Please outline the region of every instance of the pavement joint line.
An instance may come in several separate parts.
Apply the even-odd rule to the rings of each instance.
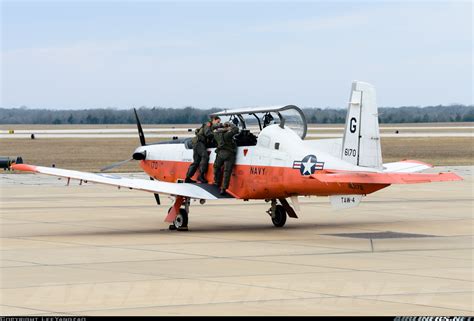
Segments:
[[[327,268],[335,270],[342,270],[340,271],[332,271],[318,272],[321,273],[332,273],[349,272],[347,271],[354,272],[367,272],[378,273],[397,274],[418,277],[428,277],[458,281],[473,282],[472,280],[439,277],[435,276],[425,275],[406,273],[396,273],[396,271],[401,270],[420,270],[420,268],[408,268],[386,269],[376,269],[378,268],[370,269],[365,269],[347,268],[334,266],[318,265],[312,265],[284,262],[277,261],[259,260],[248,260],[250,261],[254,261],[274,263],[287,264],[292,265],[312,267],[319,268]],[[466,269],[470,267],[453,267],[460,269]],[[315,272],[302,272],[307,274],[311,274]],[[431,268],[431,270],[441,269],[439,268]]]
[[[318,297],[307,297],[291,299],[284,299],[282,300],[287,300],[304,299],[302,300],[315,299],[340,298],[352,298],[375,301],[387,302],[401,304],[407,304],[424,306],[458,311],[466,311],[471,312],[470,310],[456,309],[444,307],[409,303],[387,300],[381,300],[372,297],[396,296],[417,295],[440,295],[462,293],[474,293],[471,291],[462,291],[440,292],[432,292],[422,293],[418,292],[414,293],[398,293],[374,295],[337,295],[322,293],[312,291],[290,290],[293,292],[298,292],[316,294]],[[236,285],[247,287],[267,288],[277,290],[289,290],[283,288],[267,287],[230,282],[226,282],[207,280],[203,280],[210,282],[223,284]],[[113,281],[109,282],[79,283],[80,284],[93,284],[116,283],[123,283],[134,282],[132,281]],[[210,303],[188,304],[186,305],[196,305],[219,304],[233,303],[235,302],[227,302]],[[142,307],[128,307],[126,308],[111,308],[106,310],[144,308]],[[74,284],[47,285],[46,287],[72,285],[78,285],[78,283],[72,283]],[[251,301],[239,301],[234,303],[248,302],[256,302],[269,301],[269,300],[253,300]],[[183,278],[177,278],[180,280],[186,280],[195,281],[195,279]],[[158,279],[156,280],[170,281],[176,279]],[[82,312],[87,311],[101,311],[99,310],[82,310]],[[51,311],[43,310],[52,313],[56,313],[59,311]],[[279,301],[283,299],[269,299],[272,301],[276,300]],[[154,307],[168,307],[166,306],[151,306]],[[36,310],[38,309],[24,308],[27,309]],[[172,307],[176,305],[168,305]],[[6,288],[9,289],[16,289],[14,288]],[[197,280],[201,280],[199,277]],[[144,280],[140,280],[142,283]],[[17,308],[23,308],[22,306]],[[73,310],[68,312],[74,312]],[[34,287],[39,287],[37,286],[31,286]],[[45,286],[38,286],[41,287],[45,287]]]
[[[91,227],[114,231],[136,232],[136,230],[125,229],[109,228],[105,227],[86,224],[72,224],[75,222],[86,222],[91,220],[82,220],[78,221],[54,221],[50,222],[44,221],[31,221],[40,224],[53,224],[71,226]],[[363,222],[357,224],[361,226],[369,231],[380,231],[369,227],[371,225],[377,225],[382,223],[380,222]],[[301,226],[294,225],[286,230],[295,229],[309,229],[314,226]],[[384,224],[388,224],[407,223],[407,220],[395,220],[397,221],[383,222]],[[453,219],[451,218],[447,221],[459,221],[466,220],[468,221],[473,219],[467,218],[459,218]],[[320,228],[326,226],[323,224],[313,224],[316,229],[320,230]],[[421,223],[426,222],[423,220],[410,220],[409,223]],[[431,220],[431,222],[445,222],[448,220]],[[261,227],[265,230],[273,230],[273,227]],[[191,232],[197,233],[202,232],[203,231],[198,229]],[[162,228],[158,231],[166,231],[166,229]],[[439,236],[437,235],[433,237],[447,237],[445,236]],[[221,232],[222,229],[215,231]],[[26,223],[18,223],[21,224],[28,224]],[[347,223],[344,224],[347,225]]]
[[[416,275],[392,272],[384,270],[374,270],[366,269],[348,268],[338,267],[322,265],[312,265],[296,263],[283,262],[263,260],[259,260],[255,258],[246,260],[252,261],[256,261],[276,263],[280,263],[284,264],[300,266],[315,267],[321,268],[338,269],[344,271],[333,271],[319,272],[320,274],[325,273],[330,273],[353,272],[365,272],[386,274],[399,275],[403,275],[417,277],[426,278],[445,279],[459,281],[466,282],[466,280],[462,280],[432,276],[422,275]],[[370,251],[366,253],[371,253]],[[473,282],[472,280],[468,282]]]
[[[117,247],[125,249],[133,249],[128,246],[149,246],[168,245],[172,245],[177,243],[170,242],[157,244],[158,243],[151,243],[131,245],[123,244],[108,245],[102,244],[95,244],[85,243],[73,242],[53,241],[43,240],[25,237],[0,237],[0,243],[2,239],[13,239],[29,241],[38,242],[56,243],[60,244],[64,244],[77,245],[77,247]],[[207,244],[211,243],[214,244],[218,243],[221,244],[232,243],[232,241],[222,241],[218,242],[199,242],[199,244]],[[180,245],[185,245],[196,244],[195,242],[179,242]],[[55,249],[62,248],[64,247],[53,247],[47,249]],[[25,248],[28,249],[33,249],[31,248]]]
[[[154,246],[175,244],[177,243],[153,243],[130,245],[123,244],[119,245],[110,245],[92,244],[73,242],[50,241],[46,240],[39,240],[32,238],[18,236],[20,237],[3,237],[9,239],[14,239],[45,242],[51,243],[72,244],[77,245],[80,247],[100,247],[128,249],[132,249],[145,250],[143,249],[137,248],[137,246]],[[283,244],[280,242],[291,241],[293,240],[241,240],[221,239],[224,241],[217,242],[213,241],[205,242],[199,242],[199,244],[213,244],[220,243],[218,244],[235,243],[267,243],[277,245]],[[346,250],[350,250],[350,248],[344,248],[324,246],[318,246],[306,244],[291,244],[296,246],[316,248],[335,249]],[[179,245],[197,244],[192,242],[180,242]],[[162,250],[154,250],[150,249],[149,251],[155,251],[159,252]],[[312,241],[312,239],[308,239],[308,241]]]
[[[470,248],[456,248],[454,249],[421,249],[413,250],[415,249],[401,250],[389,250],[375,251],[373,252],[369,250],[363,251],[358,250],[341,252],[327,252],[319,253],[321,252],[309,253],[285,254],[284,256],[298,256],[331,255],[355,254],[380,253],[385,253],[413,251],[424,251],[431,250],[436,251],[443,250],[447,250],[472,249]],[[232,259],[247,258],[250,256],[215,256],[199,254],[192,253],[186,252],[166,251],[162,250],[126,248],[112,246],[94,245],[89,245],[87,246],[83,246],[81,247],[112,248],[126,250],[133,250],[162,253],[183,255],[198,256],[205,258],[225,258]],[[274,254],[270,255],[258,255],[258,257],[278,257],[283,255],[280,254]],[[0,250],[3,251],[13,251],[11,250]]]
[[[361,295],[363,296],[353,295],[348,296],[340,295],[336,295],[327,293],[323,293],[310,291],[303,291],[312,294],[323,295],[328,297],[347,298],[354,298],[368,300],[372,300],[386,302],[399,303],[401,302],[386,300],[381,300],[371,297],[376,296],[391,296],[390,294],[376,295]],[[458,310],[472,312],[469,310],[456,309],[450,308],[442,307],[426,305],[411,303],[407,303],[403,302],[403,304],[408,304],[425,306],[430,307],[440,308],[458,311]],[[288,289],[276,287],[270,287],[271,289],[288,290]],[[221,283],[236,284],[242,284],[237,282],[223,282]],[[454,293],[462,292],[463,293],[473,293],[469,291],[458,291]],[[434,292],[434,294],[444,294],[444,292]],[[426,293],[417,293],[414,295],[422,295]],[[321,272],[324,273],[332,273],[330,272]],[[408,295],[406,294],[397,294],[400,295]],[[251,286],[256,286],[255,284]],[[301,291],[300,289],[296,291]],[[305,297],[301,299],[306,299]],[[220,281],[216,281],[220,283]],[[259,287],[261,286],[256,285]]]
[[[68,242],[51,240],[37,239],[37,237],[46,237],[44,236],[34,236],[32,237],[16,236],[7,237],[0,237],[0,239],[14,239],[31,241],[66,244],[71,244],[86,247],[98,247],[130,249],[135,249],[142,250],[144,249],[134,248],[137,246],[150,246],[156,245],[156,246],[168,244],[177,244],[175,243],[156,243],[136,244],[125,247],[121,247],[125,244],[117,245],[91,244],[75,242]],[[295,241],[293,242],[310,241],[317,241],[317,239],[273,240],[260,240],[256,239],[248,240],[237,240],[221,238],[210,238],[211,240],[216,239],[220,239],[222,244],[229,243],[266,243],[278,245],[282,242]],[[316,245],[296,243],[291,245],[303,247],[311,247],[331,249],[351,250],[348,248],[335,247],[325,246],[316,246]],[[474,235],[449,235],[445,236],[437,236],[429,237],[426,239],[433,238],[452,238],[473,237]],[[402,251],[407,251],[452,250],[454,249],[422,249],[406,250],[406,249]],[[335,238],[340,239],[340,236],[335,236],[322,234],[317,237],[320,238],[329,238],[327,239]],[[186,235],[186,236],[206,239],[210,237],[203,237],[191,235],[191,236]],[[179,245],[197,244],[192,242],[181,243],[180,241]],[[200,244],[206,244],[210,243],[214,244],[217,242],[200,242]],[[387,240],[394,241],[398,240],[401,238],[391,238]],[[383,250],[381,251],[374,251],[377,252],[388,252],[393,250]],[[468,250],[472,248],[464,248]],[[153,250],[157,252],[161,250]],[[51,235],[47,236],[51,238]]]
[[[276,261],[260,260],[256,257],[243,257],[238,259],[242,260],[253,261],[263,262],[278,263],[293,266],[300,266],[311,267],[324,268],[337,269],[342,271],[324,272],[325,273],[347,272],[358,272],[359,270],[357,269],[345,267],[334,267],[322,265],[318,265],[304,264],[298,263],[282,262]],[[367,252],[365,253],[369,253],[371,252]]]
[[[128,263],[150,262],[172,261],[191,260],[201,260],[210,259],[206,257],[202,257],[204,258],[193,258],[171,259],[156,259],[146,260],[118,261],[113,261],[97,262],[93,262],[71,263],[53,264],[33,263],[39,266],[45,266],[45,267],[49,266],[53,267],[57,266],[60,267],[74,265],[81,265],[85,264],[89,265],[100,264],[107,264]],[[14,268],[12,267],[2,267],[1,269]],[[25,266],[19,266],[21,267],[16,267],[18,268],[27,267]]]
[[[447,292],[437,292],[425,293],[421,292],[411,293],[386,294],[368,295],[346,295],[348,296],[325,293],[311,291],[293,290],[291,291],[298,291],[310,293],[314,294],[318,294],[337,297],[358,297],[356,298],[363,297],[385,296],[402,295],[418,295],[423,294],[421,295],[430,294],[444,294]],[[303,274],[327,273],[338,273],[338,271],[331,272],[311,272],[295,273],[291,273],[296,275]],[[216,282],[223,283],[232,284],[236,284],[245,285],[245,283],[233,282],[223,282],[220,280],[216,280]],[[453,292],[449,292],[450,294],[455,293],[474,293],[474,291],[457,291]],[[286,290],[289,290],[285,288],[275,287],[269,287],[273,289]],[[216,278],[227,278],[227,276],[222,277],[213,277]],[[261,287],[261,286],[253,284],[250,286],[256,286]],[[360,270],[360,272],[367,272],[364,270]],[[371,272],[379,272],[377,271],[368,271]],[[197,278],[200,279],[207,279],[205,278]],[[248,277],[247,275],[242,277]],[[285,273],[281,275],[286,275]],[[464,281],[463,279],[459,281]]]
[[[425,278],[431,278],[452,280],[461,281],[468,281],[466,280],[461,280],[457,279],[422,275],[415,275],[407,273],[399,273],[383,270],[353,269],[342,268],[316,265],[305,265],[305,266],[317,268],[328,268],[334,270],[345,270],[343,271],[310,272],[288,273],[280,273],[261,275],[262,274],[250,275],[234,275],[230,276],[226,275],[222,276],[196,277],[197,280],[207,280],[209,278],[221,278],[244,277],[288,275],[312,274],[319,273],[338,273],[350,271],[353,272],[363,272],[382,273],[396,275],[402,275]],[[46,266],[55,266],[76,269],[94,270],[105,271],[110,271],[120,273],[127,273],[135,275],[139,275],[155,277],[160,277],[169,280],[196,280],[190,278],[178,278],[165,273],[163,274],[135,273],[106,269],[102,269],[81,267],[82,264],[92,264],[90,263],[74,263],[76,264],[58,265],[43,265]],[[271,262],[277,264],[284,264],[295,265],[295,264],[282,262],[263,261],[255,260],[250,260],[248,261]],[[106,282],[94,282],[94,284],[121,282],[123,281],[108,281]],[[64,285],[87,284],[92,282],[80,282],[82,283],[60,284]],[[237,284],[244,285],[246,284],[235,283],[231,282],[230,284]],[[191,259],[181,259],[184,260],[193,260]],[[99,265],[103,263],[95,263]],[[7,290],[11,288],[3,288]],[[301,290],[293,290],[297,292]],[[162,261],[160,260],[152,260],[155,261]],[[301,266],[301,264],[296,264],[297,265]]]
[[[6,260],[2,258],[0,261],[16,262],[32,264],[37,265],[41,265],[41,263],[32,262],[28,261],[9,260],[8,259]],[[0,269],[16,268],[25,267],[29,265],[24,265],[26,266],[4,266],[0,267]]]
[[[410,268],[403,267],[401,268],[396,268],[384,269],[380,269],[380,271],[389,271],[408,270],[414,270],[412,271],[421,270],[428,270],[428,271],[432,270],[436,270],[445,269],[441,267],[426,267],[422,268],[418,267],[414,267]],[[450,268],[455,269],[471,269],[471,267],[469,266],[450,266]]]
[[[460,260],[472,262],[472,257],[470,258],[452,258],[439,256],[433,255],[425,255],[405,253],[405,255],[412,257],[412,256],[421,257],[437,258],[448,259]],[[466,250],[474,250],[474,248],[455,248],[453,249],[429,249],[411,250],[407,250],[407,252],[412,252],[421,251],[421,252],[425,251],[429,252],[430,251],[447,251]]]
[[[411,305],[414,306],[418,306],[443,309],[454,311],[460,312],[458,311],[469,312],[473,312],[473,310],[468,310],[456,308],[452,308],[440,306],[430,305],[426,304],[422,304],[410,302],[403,302],[403,304]],[[400,304],[401,303],[397,301],[385,300],[375,299],[363,298],[359,298],[362,300],[378,301],[383,302],[396,303]]]
[[[392,274],[410,276],[419,277],[427,277],[445,280],[461,281],[462,282],[474,283],[474,281],[472,280],[462,279],[454,278],[436,277],[438,276],[427,275],[413,274],[408,272],[406,273],[396,273],[386,270],[375,270],[370,272],[383,273],[385,273]]]
[[[213,237],[208,236],[192,235],[186,234],[182,234],[183,236],[194,237],[204,239],[216,240],[235,241],[239,241],[233,239]],[[39,237],[53,237],[57,235],[48,235],[36,236],[31,237],[18,236],[14,237],[5,237],[8,238],[18,238],[30,240],[37,240],[34,238]],[[68,242],[62,242],[65,243],[78,244],[82,244],[84,243]],[[172,232],[165,235],[174,235],[179,238],[178,234],[172,234]],[[56,241],[50,241],[44,240],[42,241],[49,242],[58,242]],[[166,231],[166,229],[162,229],[158,231]],[[85,235],[90,235],[90,233],[89,233]],[[63,235],[58,235],[61,236],[65,236]],[[135,231],[130,231],[133,232]],[[260,240],[255,240],[258,241]],[[155,244],[150,244],[153,245]]]
[[[467,280],[443,277],[428,275],[415,275],[407,273],[398,273],[385,270],[362,270],[360,271],[369,272],[383,274],[399,275],[410,276],[425,278],[429,278],[443,280],[451,280],[465,282],[474,283],[473,281],[471,281]]]
[[[251,303],[277,302],[279,301],[312,300],[319,299],[324,300],[328,299],[345,298],[352,298],[349,296],[346,297],[342,296],[329,296],[325,297],[317,296],[318,297],[295,298],[265,299],[251,300],[231,301],[217,302],[195,303],[189,303],[185,306],[195,306],[218,305],[228,304]],[[118,307],[102,309],[93,309],[85,310],[71,311],[69,312],[88,313],[98,311],[121,310],[148,309],[159,308],[163,308],[178,307],[184,304],[172,304],[170,305],[156,305],[146,306],[124,307]],[[394,303],[403,305],[404,304],[410,305],[409,303],[399,302],[385,301],[381,301],[383,302]],[[447,308],[434,306],[435,308],[447,310],[454,310]],[[359,300],[368,300],[363,298],[362,298]]]
[[[410,249],[404,250],[406,249],[396,250],[379,250],[373,252],[369,250],[365,251],[341,252],[334,252],[306,254],[298,254],[276,255],[270,255],[267,257],[275,256],[298,256],[315,255],[319,255],[350,254],[366,254],[371,253],[375,254],[380,253],[399,253],[419,251],[442,251],[465,250],[471,250],[474,248],[463,248],[443,249],[439,249],[433,248],[435,249]],[[460,260],[457,258],[450,258],[434,256],[426,256],[429,257],[447,259]],[[415,254],[405,254],[411,256],[420,256]],[[258,256],[261,257],[265,257],[267,256]],[[464,260],[471,261],[466,259]]]
[[[201,257],[206,258],[221,258],[218,256],[213,256],[200,254],[186,253],[169,251],[159,250],[141,249],[137,248],[117,247],[113,246],[97,245],[89,245],[85,246],[81,246],[75,247],[75,249],[80,248],[98,248],[111,249],[111,248],[115,249],[139,251],[150,252],[163,253],[172,254],[185,255]],[[14,251],[12,250],[0,250],[0,252],[5,251]],[[65,249],[61,247],[57,248],[54,249]]]
[[[250,241],[244,240],[242,241],[234,241],[217,242],[217,243],[221,244],[234,243],[265,243],[275,245],[281,245],[283,241],[277,242],[270,240]],[[291,246],[298,247],[320,248],[321,249],[342,250],[347,250],[345,251],[352,250],[349,248],[340,248],[336,247],[320,246],[315,246],[299,244],[290,244]],[[198,244],[216,244],[216,242],[202,242]],[[185,245],[194,244],[196,243],[179,243],[179,245]],[[161,245],[159,244],[149,244],[152,245]],[[131,247],[124,247],[127,248],[133,248]],[[137,246],[141,246],[143,245],[139,245]],[[157,250],[155,251],[159,251],[161,250]],[[111,246],[114,247],[116,246]]]
[[[313,271],[311,272],[302,272],[294,273],[290,272],[286,273],[261,274],[248,274],[234,275],[212,276],[198,276],[194,279],[189,277],[177,277],[168,273],[161,274],[165,279],[174,280],[204,280],[209,281],[206,279],[215,278],[220,278],[243,277],[248,277],[271,276],[279,276],[307,274],[324,273],[328,273],[345,272],[347,271],[339,271],[317,272]],[[105,268],[91,268],[76,266],[78,269],[82,269],[102,271],[116,272],[125,273],[129,273],[125,271],[112,270]],[[152,274],[143,272],[141,273],[130,273],[132,274],[146,275],[153,276],[157,276],[157,274]],[[340,269],[336,267],[332,270]],[[314,266],[315,269],[320,267]],[[275,264],[279,264],[278,262],[274,262]],[[297,289],[293,291],[298,291]]]
[[[87,282],[81,282],[59,283],[50,283],[34,285],[27,286],[5,287],[0,287],[1,290],[10,290],[21,289],[36,288],[59,287],[75,286],[82,285],[101,285],[105,284],[126,283],[130,283],[150,281],[154,281],[167,280],[169,281],[174,280],[166,277],[162,277],[158,275],[142,275],[149,277],[143,279],[126,281],[128,280],[99,281]],[[129,273],[134,275],[136,273]],[[100,271],[97,268],[96,271]],[[128,272],[120,272],[122,273],[126,273]],[[89,270],[94,270],[93,268]],[[117,272],[116,270],[112,272]],[[136,275],[141,275],[140,273]]]
[[[254,285],[244,284],[229,282],[224,282],[213,280],[186,278],[171,278],[163,277],[158,279],[149,279],[126,281],[114,281],[92,282],[86,282],[70,283],[56,284],[38,285],[18,287],[13,287],[1,288],[4,290],[9,290],[31,288],[57,287],[84,285],[90,284],[91,285],[101,284],[122,283],[131,283],[151,281],[171,281],[182,280],[194,282],[204,282],[211,283],[224,284],[236,286],[244,288],[259,288],[276,290],[280,291],[285,290],[296,293],[307,293],[319,295],[328,296],[329,297],[333,295],[301,290],[293,290],[277,288],[270,287],[258,285]],[[147,276],[154,276],[152,275],[144,274]]]
[[[0,303],[0,306],[2,306],[14,308],[30,310],[34,311],[38,311],[51,313],[55,313],[54,311],[44,310],[42,309],[38,309],[27,307],[18,306],[5,304],[4,303]]]
[[[283,256],[303,256],[326,255],[352,254],[363,253],[389,253],[394,252],[417,251],[425,251],[430,250],[435,251],[444,250],[448,250],[453,251],[451,250],[472,249],[470,248],[455,248],[451,249],[420,249],[386,250],[380,250],[372,252],[373,251],[369,250],[364,251],[358,250],[342,252],[326,252],[322,253],[318,252],[312,253],[285,254]],[[260,255],[257,257],[276,257],[281,256],[283,255],[281,254],[273,254],[271,255]],[[235,258],[248,257],[250,256],[232,256],[229,258]],[[230,256],[226,256],[224,257],[228,257]]]
[[[251,303],[260,303],[264,302],[285,301],[292,301],[306,299],[310,299],[335,298],[333,297],[324,297],[316,296],[318,297],[302,298],[290,298],[268,299],[247,300],[231,301],[212,302],[198,303],[187,303],[186,306],[195,306],[216,305],[228,304]],[[118,307],[102,309],[78,310],[77,312],[82,313],[98,311],[119,310],[147,309],[157,308],[161,308],[180,307],[184,304],[169,304],[167,305],[154,305],[146,306],[124,307]],[[70,312],[76,312],[75,310]]]
[[[474,291],[470,290],[472,291],[459,291],[439,292],[413,292],[401,293],[381,294],[373,295],[369,294],[365,295],[356,295],[356,297],[361,297],[386,296],[400,296],[421,295],[436,295],[455,294],[459,294],[470,293],[474,294]],[[354,297],[352,296],[347,296],[350,297]]]
[[[194,281],[198,280],[243,286],[247,286],[280,290],[288,290],[284,288],[262,286],[260,285],[252,285],[233,282],[225,282],[214,280],[209,280],[209,278],[221,278],[244,277],[255,277],[262,276],[261,274],[249,275],[213,276],[190,278],[189,277],[179,278],[165,274],[160,275],[147,273],[133,273],[126,271],[115,271],[117,270],[87,268],[79,266],[77,263],[75,267],[69,266],[66,268],[105,271],[109,271],[118,273],[140,275],[150,277],[155,280],[187,280]],[[135,282],[142,282],[147,280],[119,281],[91,282],[83,282],[67,283],[53,284],[19,287],[7,287],[1,289],[13,289],[38,287],[65,286],[75,285],[92,284],[122,283]],[[279,276],[308,274],[323,273],[332,273],[343,272],[341,271],[329,271],[325,272],[308,272],[267,274],[264,276],[274,276],[281,275]],[[320,293],[312,291],[290,290],[294,292],[299,292],[330,296],[332,294]],[[378,272],[380,271],[364,270],[354,270],[354,272]],[[424,277],[426,276],[412,275],[416,277]],[[336,267],[331,269],[337,269]],[[458,281],[464,281],[463,279]],[[373,296],[372,294],[367,296]]]

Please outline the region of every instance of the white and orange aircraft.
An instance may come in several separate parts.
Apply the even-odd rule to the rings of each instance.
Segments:
[[[234,137],[238,146],[236,161],[227,196],[221,196],[216,185],[183,182],[192,159],[193,152],[190,138],[147,144],[136,110],[137,125],[141,146],[136,149],[131,160],[139,160],[140,167],[150,176],[150,180],[125,178],[114,174],[84,172],[23,164],[12,165],[13,169],[63,177],[69,179],[112,185],[155,193],[156,203],[160,204],[159,194],[168,194],[174,197],[174,203],[164,221],[172,223],[170,229],[186,230],[191,200],[199,200],[201,204],[224,197],[245,200],[253,199],[271,202],[271,208],[267,211],[276,227],[283,227],[288,217],[297,218],[295,209],[299,211],[298,196],[329,196],[333,207],[346,208],[358,205],[362,197],[394,184],[405,184],[463,180],[454,173],[416,173],[433,166],[419,161],[409,160],[383,164],[382,160],[377,106],[374,87],[367,83],[355,81],[352,86],[343,139],[304,140],[307,130],[305,116],[299,108],[293,105],[259,108],[248,108],[218,112],[214,114],[232,121],[240,127],[240,133]],[[215,148],[209,148],[210,157],[207,181],[213,182],[213,164],[216,156]],[[256,129],[257,136],[246,127],[252,121]],[[124,161],[108,166],[105,170],[121,165]],[[292,207],[286,199],[291,199]]]

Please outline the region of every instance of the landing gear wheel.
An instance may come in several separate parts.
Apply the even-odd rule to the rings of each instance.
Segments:
[[[173,224],[169,225],[169,230],[187,231],[188,229],[188,214],[185,209],[181,208],[178,214],[173,222]],[[171,206],[168,211],[168,213],[172,210]]]
[[[287,214],[283,206],[281,205],[277,205],[275,208],[275,214],[276,215],[272,216],[272,221],[275,227],[282,227],[285,225],[287,217]]]
[[[174,221],[173,220],[173,224],[176,230],[187,230],[188,228],[188,214],[185,209],[180,209],[178,214]]]

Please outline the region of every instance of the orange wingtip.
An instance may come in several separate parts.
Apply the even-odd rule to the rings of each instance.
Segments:
[[[11,168],[15,170],[24,171],[36,172],[37,170],[36,166],[25,164],[14,164],[10,166],[12,167]]]

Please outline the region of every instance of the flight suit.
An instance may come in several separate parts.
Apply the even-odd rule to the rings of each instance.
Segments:
[[[222,184],[222,190],[226,190],[228,188],[233,167],[235,163],[236,154],[237,150],[237,146],[233,138],[239,131],[238,127],[234,126],[226,131],[214,131],[214,137],[217,143],[216,158],[214,164],[214,180],[215,184],[219,186],[221,182],[222,176],[222,167],[224,167],[224,176]]]
[[[192,139],[193,151],[193,163],[189,166],[186,178],[189,179],[195,174],[199,167],[200,173],[199,180],[207,182],[205,179],[205,174],[207,173],[209,158],[209,156],[207,152],[207,148],[211,139],[213,139],[213,135],[212,131],[213,127],[211,122],[205,122],[196,132],[196,136]]]

